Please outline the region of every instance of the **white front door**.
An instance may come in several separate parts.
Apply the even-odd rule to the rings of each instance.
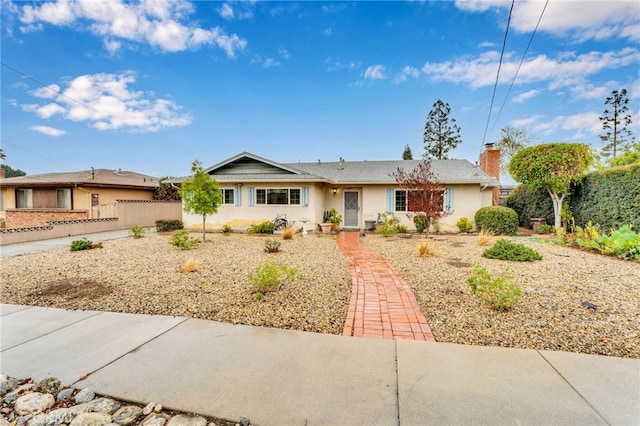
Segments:
[[[354,191],[344,190],[344,227],[359,227],[359,191]]]

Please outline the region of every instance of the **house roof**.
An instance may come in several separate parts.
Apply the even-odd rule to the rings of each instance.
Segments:
[[[289,164],[300,170],[310,174],[321,176],[331,182],[340,184],[382,183],[387,184],[396,182],[392,174],[401,168],[407,171],[411,170],[421,163],[421,160],[389,160],[387,161],[353,161],[318,163],[307,163]],[[491,186],[499,186],[500,182],[465,160],[452,159],[454,160],[431,160],[431,169],[440,181],[447,184],[471,184],[476,183]]]
[[[75,186],[128,188],[131,189],[155,189],[159,184],[158,178],[129,171],[102,169],[96,169],[87,171],[71,172],[51,173],[21,176],[0,179],[0,187],[50,187],[55,186],[62,187]]]
[[[277,181],[281,182],[304,181],[323,182],[337,184],[395,184],[396,182],[392,175],[399,168],[410,170],[416,167],[421,160],[351,161],[302,163],[278,163],[248,152],[243,152],[205,169],[212,177],[221,182],[254,182]],[[466,160],[431,160],[431,166],[432,170],[440,181],[446,184],[474,184],[492,186],[501,186],[498,180],[490,176]],[[173,180],[179,182],[187,178]]]

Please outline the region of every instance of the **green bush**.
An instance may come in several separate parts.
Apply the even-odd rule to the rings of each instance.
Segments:
[[[528,261],[541,260],[542,256],[536,251],[526,246],[504,239],[500,239],[490,248],[483,252],[482,257],[493,259],[516,261]]]
[[[484,301],[490,304],[500,312],[512,309],[513,307],[523,295],[522,291],[513,281],[513,275],[505,274],[494,277],[483,267],[476,262],[471,275],[467,280],[471,290],[471,293],[480,295]]]
[[[626,166],[610,168],[588,174],[579,185],[573,187],[574,194],[570,200],[570,205],[577,226],[584,226],[590,221],[598,223],[605,229],[616,229],[625,225],[631,225],[636,229],[640,229],[640,177],[640,164],[636,163]]]
[[[519,225],[523,227],[531,228],[531,218],[545,218],[547,223],[554,223],[554,218],[553,203],[550,195],[545,191],[538,191],[530,189],[527,185],[518,185],[509,195],[504,202],[504,206],[511,208],[517,213],[518,217]]]
[[[378,233],[379,233],[385,237],[387,237],[391,235],[395,235],[398,231],[396,225],[392,224],[385,223],[381,225],[376,229],[377,234]]]
[[[194,248],[198,245],[200,241],[196,238],[190,237],[188,231],[182,230],[183,231],[178,231],[173,234],[169,242],[169,244],[175,247],[179,248],[183,250],[189,250]]]
[[[233,230],[231,226],[227,224],[226,224],[222,226],[221,231],[224,234],[228,234],[232,232]]]
[[[85,237],[84,237],[80,240],[76,240],[72,241],[70,248],[70,251],[78,251],[99,248],[103,248],[103,247],[102,243],[94,243],[90,240],[89,240]]]
[[[154,223],[156,223],[156,228],[157,232],[169,232],[177,230],[183,229],[183,222],[180,220],[158,220]]]
[[[298,266],[290,267],[282,263],[276,262],[272,256],[263,263],[257,266],[253,272],[249,273],[249,277],[255,289],[256,293],[265,293],[278,290],[283,285],[287,282],[292,282],[298,279],[302,279]]]
[[[476,213],[475,218],[476,225],[479,229],[483,229],[491,232],[496,235],[514,235],[517,233],[518,225],[518,215],[513,209],[501,206],[490,206],[479,209]]]
[[[274,228],[274,226],[273,222],[269,221],[264,221],[258,224],[253,224],[248,228],[247,233],[252,234],[258,233],[259,234],[273,234]]]
[[[276,253],[280,251],[280,247],[281,245],[280,241],[267,239],[264,243],[264,252],[269,253]]]
[[[471,231],[473,227],[473,222],[471,222],[468,218],[464,217],[462,217],[457,221],[456,225],[461,233],[466,233]]]
[[[424,214],[418,214],[413,217],[413,221],[416,228],[416,231],[420,234],[421,234],[426,231],[428,231],[430,225],[430,221],[428,216]]]
[[[547,224],[543,224],[539,226],[537,232],[540,234],[551,234],[555,232],[555,229],[553,225]]]
[[[131,235],[135,238],[143,238],[146,231],[145,229],[137,225],[134,225],[131,229],[130,231]]]
[[[401,224],[398,224],[395,226],[397,234],[398,233],[407,233],[408,231],[407,227],[405,225]]]
[[[600,232],[600,227],[589,222],[584,228],[576,227],[576,243],[581,247],[590,249],[594,249],[605,255],[615,255],[623,259],[633,259],[640,262],[640,235],[634,231],[630,225],[625,225],[616,230],[613,230],[610,235]]]

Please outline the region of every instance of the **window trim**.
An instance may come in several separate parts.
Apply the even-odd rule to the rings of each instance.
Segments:
[[[303,194],[302,187],[254,187],[255,197],[255,206],[303,206]],[[286,203],[269,203],[269,191],[271,190],[286,191]],[[291,203],[291,190],[298,192],[297,199],[298,203]],[[264,190],[264,202],[260,199],[263,198],[258,193]]]
[[[236,202],[236,189],[234,188],[221,188],[220,190],[222,193],[222,205],[237,205]],[[231,195],[231,201],[227,203],[226,196],[229,192]]]
[[[393,204],[394,212],[405,213],[410,213],[416,211],[409,210],[408,201],[408,194],[409,190],[401,189],[394,189],[393,196]],[[442,201],[441,212],[446,212],[446,207],[448,188],[444,188],[446,189],[437,190],[433,192],[441,192]],[[404,198],[405,210],[397,210],[398,202],[398,193],[404,193]]]

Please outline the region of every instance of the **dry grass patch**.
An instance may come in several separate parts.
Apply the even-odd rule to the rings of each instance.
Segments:
[[[193,258],[189,258],[182,266],[180,269],[181,274],[182,273],[187,273],[198,272],[200,267],[200,261]]]
[[[430,257],[435,257],[439,255],[440,251],[440,246],[438,242],[423,242],[418,245],[418,255],[423,258]]]
[[[294,238],[295,234],[295,230],[292,228],[286,228],[282,233],[282,238],[285,240],[290,240]]]
[[[477,243],[479,247],[488,246],[492,244],[494,240],[494,235],[490,230],[482,229],[479,233]]]

